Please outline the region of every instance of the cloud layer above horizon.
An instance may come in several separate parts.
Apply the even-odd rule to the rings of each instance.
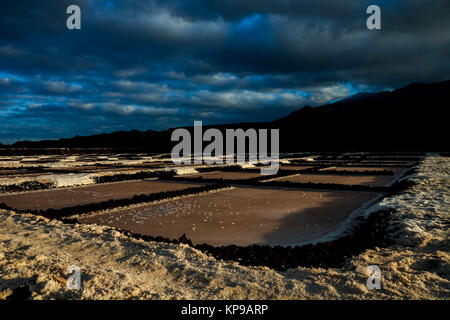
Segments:
[[[0,7],[0,143],[11,143],[18,140],[51,139],[124,130],[158,130],[192,124],[194,120],[203,120],[205,124],[215,124],[275,120],[305,105],[317,106],[360,92],[396,88],[412,82],[432,82],[450,79],[450,0],[337,1],[260,0],[256,1],[226,0],[98,0],[22,1],[2,0]],[[377,3],[382,9],[382,30],[371,31],[366,28],[366,7]],[[66,8],[72,4],[80,5],[82,15],[82,30],[66,29]]]

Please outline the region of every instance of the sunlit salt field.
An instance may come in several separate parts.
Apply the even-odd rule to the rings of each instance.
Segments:
[[[286,155],[281,158],[278,174],[271,176],[261,176],[261,167],[256,163],[243,166],[213,165],[174,165],[166,155],[136,154],[87,154],[81,155],[29,156],[0,157],[0,202],[13,210],[24,210],[35,214],[52,208],[52,218],[71,218],[83,224],[105,225],[139,234],[174,239],[184,235],[195,244],[205,243],[216,246],[232,244],[242,246],[257,244],[280,245],[293,245],[316,241],[351,223],[353,218],[364,211],[365,207],[383,196],[383,190],[398,179],[414,162],[407,163],[401,159],[384,159],[376,156],[346,155],[296,154]],[[71,210],[78,206],[85,206],[75,210]],[[307,188],[301,188],[303,182]]]
[[[206,172],[201,174],[197,174],[189,175],[186,177],[193,178],[198,178],[200,177],[204,179],[225,179],[236,180],[253,178],[260,177],[260,172],[251,172],[253,173],[245,172],[225,172],[215,171],[213,172]]]
[[[50,209],[59,209],[84,204],[106,201],[112,199],[120,199],[129,198],[136,195],[185,189],[191,187],[200,186],[201,184],[181,182],[176,183],[156,180],[139,180],[137,181],[128,181],[87,186],[54,189],[4,195],[0,195],[0,203],[4,203],[12,207],[19,209],[39,209],[43,210]]]
[[[323,192],[261,188],[233,188],[196,197],[192,197],[132,208],[119,210],[113,212],[80,219],[81,223],[91,223],[104,224],[143,234],[157,235],[172,239],[177,238],[184,234],[195,243],[206,243],[214,245],[226,245],[230,244],[243,245],[259,244],[280,245],[293,244],[315,239],[325,234],[341,222],[354,210],[361,206],[365,202],[375,197],[375,193],[343,192]]]
[[[393,180],[393,176],[362,176],[340,175],[336,175],[310,174],[304,173],[306,174],[298,174],[286,177],[279,179],[279,181],[299,182],[304,183],[320,183],[339,184],[356,185],[379,186],[383,186],[388,184]]]

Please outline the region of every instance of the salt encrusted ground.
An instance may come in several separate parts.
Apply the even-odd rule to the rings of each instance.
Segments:
[[[281,273],[262,267],[243,267],[233,263],[219,261],[185,245],[178,245],[140,241],[129,238],[110,228],[86,225],[67,225],[36,216],[0,211],[0,298],[5,298],[20,284],[26,283],[32,292],[32,299],[68,298],[99,299],[123,298],[128,299],[286,299],[450,299],[449,208],[450,159],[431,155],[421,165],[418,173],[411,178],[419,183],[408,191],[385,199],[373,207],[372,211],[382,208],[396,208],[389,230],[394,244],[388,247],[368,250],[349,260],[342,269],[295,268]],[[78,265],[82,272],[82,290],[78,292],[66,289],[65,270],[70,265]],[[370,290],[366,288],[366,267],[375,263],[382,271],[382,290]]]

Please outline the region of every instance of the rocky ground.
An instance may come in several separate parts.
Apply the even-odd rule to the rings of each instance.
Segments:
[[[450,160],[444,157],[429,156],[422,163],[417,173],[410,177],[418,183],[408,191],[384,199],[370,208],[372,212],[382,209],[394,208],[395,212],[390,217],[389,235],[393,244],[384,248],[374,248],[348,259],[343,268],[297,268],[279,272],[263,267],[245,267],[231,262],[219,261],[189,246],[142,241],[130,238],[109,227],[90,225],[73,225],[28,214],[0,211],[0,298],[27,297],[34,299],[268,299],[450,299],[449,209],[450,169]],[[66,287],[67,267],[72,265],[80,266],[82,276],[82,290],[70,290]],[[381,290],[367,289],[368,265],[377,265],[381,270]]]

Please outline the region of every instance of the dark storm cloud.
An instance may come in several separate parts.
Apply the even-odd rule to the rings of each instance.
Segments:
[[[74,0],[48,1],[19,1],[5,0],[0,3],[0,116],[2,123],[0,141],[11,142],[20,139],[32,139],[68,137],[73,135],[134,129],[159,129],[190,124],[196,119],[211,123],[271,120],[282,116],[306,104],[318,105],[362,91],[392,88],[416,81],[432,82],[450,78],[450,2],[445,0],[425,1],[416,0],[368,1],[227,0],[164,0],[140,1],[124,0],[78,1]],[[365,28],[366,9],[369,4],[379,4],[382,10],[382,31],[370,31]],[[82,30],[70,31],[65,28],[66,9],[69,4],[78,4],[82,11]]]

